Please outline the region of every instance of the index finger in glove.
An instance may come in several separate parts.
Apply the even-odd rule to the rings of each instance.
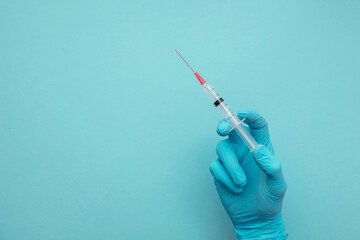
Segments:
[[[237,115],[240,119],[244,119],[245,118],[244,122],[248,125],[251,131],[251,134],[258,143],[261,143],[266,145],[270,138],[269,135],[269,130],[267,122],[265,118],[260,114],[254,111],[250,110],[240,110]]]

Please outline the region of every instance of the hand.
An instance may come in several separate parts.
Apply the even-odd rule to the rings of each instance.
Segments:
[[[238,112],[238,117],[245,120],[246,126],[254,138],[259,144],[251,153],[235,131],[229,132],[230,126],[225,119],[219,122],[217,129],[218,134],[222,136],[228,136],[228,138],[219,142],[216,150],[219,158],[211,163],[210,170],[214,178],[214,182],[221,200],[231,220],[238,235],[238,239],[286,239],[285,229],[282,219],[282,205],[283,199],[287,186],[283,176],[280,162],[273,156],[273,147],[269,136],[269,132],[266,120],[258,113],[246,110]]]

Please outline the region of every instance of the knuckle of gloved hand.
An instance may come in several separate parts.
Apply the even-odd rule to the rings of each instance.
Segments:
[[[247,183],[247,177],[244,175],[243,175],[239,177],[241,182],[240,184],[243,186],[245,186]]]
[[[254,122],[255,124],[263,126],[267,124],[267,122],[265,118],[261,115],[259,114],[256,118]]]
[[[274,159],[269,159],[267,160],[271,161],[269,171],[270,174],[274,176],[278,176],[282,174],[282,167],[279,161],[278,161]]]
[[[234,187],[236,188],[232,189],[233,192],[238,194],[243,192],[244,188],[242,187]]]
[[[264,127],[268,127],[268,122],[263,116],[262,118],[262,126]]]
[[[218,164],[216,160],[214,161],[210,164],[209,169],[212,175],[215,177],[215,173],[217,168],[217,164]]]
[[[222,136],[225,136],[227,133],[230,127],[226,120],[224,119],[220,121],[217,127],[217,133]]]
[[[282,196],[284,196],[287,190],[287,183],[284,179],[283,185],[282,183],[282,188],[280,189],[279,194]]]
[[[226,140],[221,140],[223,141],[220,141],[217,143],[216,150],[217,155],[219,155],[221,152],[225,147],[227,143],[226,144]]]
[[[281,181],[276,187],[274,190],[276,194],[277,197],[281,198],[285,195],[287,188],[287,183],[285,181]]]

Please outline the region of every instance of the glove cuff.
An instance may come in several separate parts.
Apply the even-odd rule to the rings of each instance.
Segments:
[[[252,239],[261,240],[282,240],[287,239],[288,235],[285,231],[285,225],[282,219],[282,218],[281,214],[276,220],[267,222],[260,225],[257,224],[254,226],[246,228],[240,227],[235,226],[235,230],[237,234],[237,240],[254,240]]]

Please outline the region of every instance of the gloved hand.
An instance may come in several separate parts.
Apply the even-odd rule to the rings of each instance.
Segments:
[[[235,131],[229,132],[230,126],[225,119],[219,122],[217,129],[218,134],[222,136],[228,136],[228,138],[219,142],[216,150],[219,158],[210,164],[210,168],[220,198],[233,224],[239,239],[286,239],[285,228],[282,218],[282,205],[283,199],[287,186],[283,176],[280,162],[273,156],[273,147],[269,136],[269,132],[266,120],[260,114],[247,110],[238,112],[239,119],[247,118],[244,122],[249,126],[246,126],[254,138],[259,144],[251,153]]]

